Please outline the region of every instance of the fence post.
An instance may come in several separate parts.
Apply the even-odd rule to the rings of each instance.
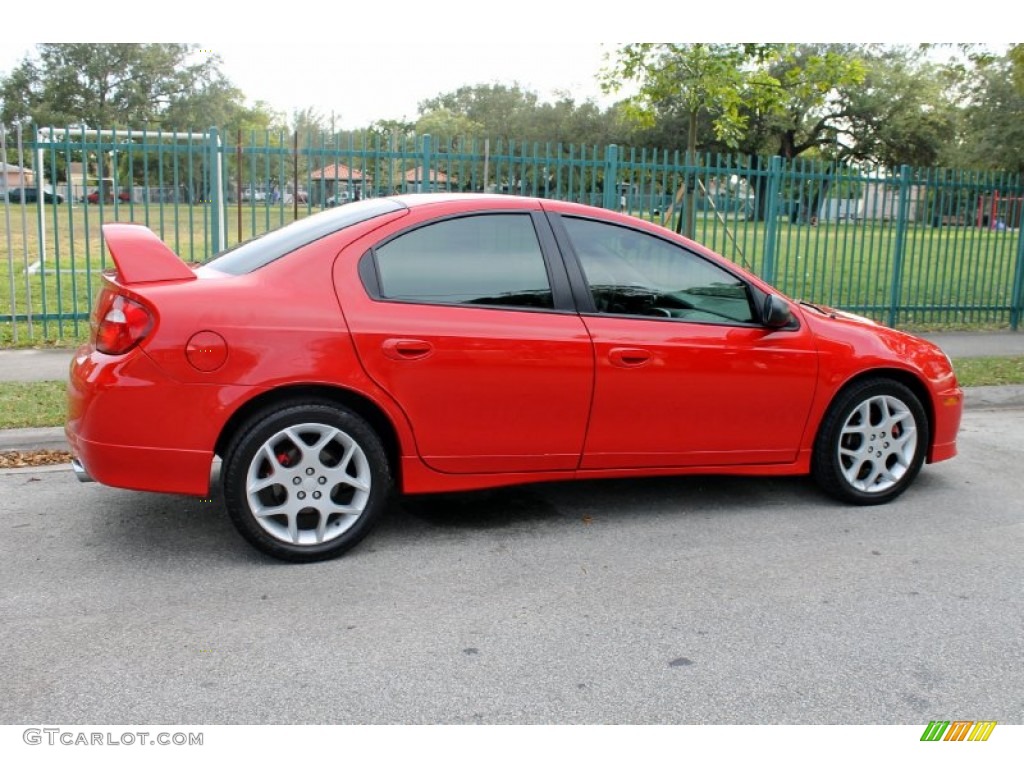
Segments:
[[[425,134],[422,138],[422,174],[419,192],[427,192],[431,191],[430,185],[431,183],[431,173],[430,169],[431,161],[431,151],[432,149],[431,138],[429,134]]]
[[[211,239],[207,256],[220,252],[226,247],[225,225],[224,190],[219,134],[216,127],[211,127],[208,134],[209,138],[209,201],[211,217]]]
[[[4,212],[8,272],[9,286],[10,317],[12,340],[16,346],[19,340],[18,333],[17,317],[14,254],[14,250],[12,246],[12,229],[10,212],[10,207],[6,202],[3,206]],[[0,156],[5,164],[7,160],[7,148],[6,129],[0,122]],[[7,186],[5,177],[5,193]]]
[[[776,155],[771,158],[769,169],[767,199],[765,210],[765,245],[762,272],[762,277],[766,282],[775,283],[775,253],[778,234],[778,221],[777,202],[782,172],[782,158]]]
[[[618,148],[616,144],[611,144],[606,148],[603,193],[603,208],[610,210],[618,210],[620,206],[618,203],[619,198],[618,191]]]
[[[900,170],[898,197],[898,204],[896,214],[896,235],[894,247],[893,264],[888,322],[889,327],[896,328],[902,291],[903,271],[906,243],[906,235],[908,219],[908,205],[911,170],[909,166],[904,164]]]
[[[1024,221],[1019,221],[1018,226],[1018,243],[1011,302],[1011,330],[1018,331],[1024,311]]]

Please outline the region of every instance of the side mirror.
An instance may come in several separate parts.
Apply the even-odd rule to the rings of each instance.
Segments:
[[[790,325],[794,319],[790,306],[784,300],[773,294],[769,294],[765,299],[762,311],[762,324],[773,329],[779,329]]]

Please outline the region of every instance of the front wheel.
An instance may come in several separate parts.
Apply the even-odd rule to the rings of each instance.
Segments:
[[[334,558],[361,541],[388,503],[392,482],[386,453],[375,431],[357,414],[330,403],[292,403],[264,413],[249,422],[238,434],[226,452],[222,474],[224,496],[230,519],[242,535],[256,548],[272,556],[294,562],[309,562]]]
[[[881,504],[890,501],[906,490],[921,469],[929,441],[929,426],[924,409],[916,395],[905,385],[886,379],[871,379],[859,383],[840,393],[827,411],[816,440],[812,464],[812,476],[826,492],[842,500],[861,505]]]

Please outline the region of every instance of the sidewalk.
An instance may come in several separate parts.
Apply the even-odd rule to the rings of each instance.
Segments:
[[[73,349],[10,350],[0,349],[0,381],[24,382],[66,379],[73,354]],[[952,358],[1016,355],[1024,356],[1024,332],[1007,332],[956,332],[920,334],[938,345]],[[62,450],[67,448],[62,427],[0,430],[0,451]],[[1024,385],[1013,386],[974,387],[966,390],[965,407],[982,409],[1003,408],[1024,408]]]

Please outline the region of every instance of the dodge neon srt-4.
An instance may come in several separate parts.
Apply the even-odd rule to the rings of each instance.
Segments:
[[[907,489],[924,464],[954,457],[963,398],[948,358],[931,343],[846,313],[794,301],[700,245],[640,219],[577,204],[508,196],[422,195],[363,200],[305,218],[190,267],[142,225],[108,224],[102,229],[116,269],[107,273],[95,307],[90,342],[77,351],[70,373],[67,433],[79,477],[123,488],[207,496],[217,456],[226,511],[243,537],[265,553],[291,561],[314,561],[338,555],[364,538],[396,489],[404,493],[447,492],[540,481],[681,474],[810,475],[825,491],[849,503],[887,503]]]

